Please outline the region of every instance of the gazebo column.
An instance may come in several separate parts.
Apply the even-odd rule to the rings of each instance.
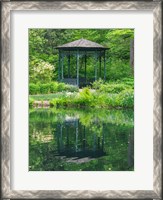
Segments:
[[[87,59],[87,55],[85,51],[85,84],[87,82],[86,77],[86,69]]]
[[[79,50],[77,50],[76,59],[76,64],[77,78],[77,86],[79,86]]]
[[[68,78],[70,78],[70,53],[69,51],[68,58]]]
[[[64,79],[63,72],[63,68],[64,58],[64,54],[62,52],[61,57],[61,79],[63,80]]]
[[[106,80],[106,60],[105,49],[104,52],[104,80]]]
[[[61,52],[59,51],[58,64],[58,78],[59,82],[61,78],[61,73],[60,75],[61,71]]]
[[[100,67],[99,71],[99,75],[101,79],[101,55],[100,53],[99,60],[99,66],[100,64],[99,69]]]
[[[95,57],[95,82],[97,79],[97,67],[98,61],[97,63],[98,58],[97,60],[98,55],[97,57],[97,52],[96,50]]]

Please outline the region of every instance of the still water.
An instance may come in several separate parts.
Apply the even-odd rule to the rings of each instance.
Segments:
[[[134,170],[134,115],[132,110],[80,110],[38,109],[31,109],[29,115],[29,170],[32,171],[130,171]]]

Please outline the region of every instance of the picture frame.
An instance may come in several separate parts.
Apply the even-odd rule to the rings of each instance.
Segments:
[[[85,199],[102,198],[111,199],[115,198],[120,199],[161,199],[162,197],[161,189],[162,179],[161,177],[162,173],[162,160],[161,158],[162,154],[161,150],[162,136],[162,114],[161,116],[162,108],[161,96],[162,94],[161,80],[162,72],[162,58],[161,45],[162,39],[161,30],[161,7],[162,3],[159,1],[148,2],[150,1],[143,2],[133,1],[128,2],[92,1],[67,1],[39,2],[37,1],[33,2],[19,1],[21,2],[7,1],[1,1],[2,9],[2,27],[1,31],[2,41],[1,39],[2,44],[1,81],[2,89],[1,130],[1,142],[2,146],[1,161],[1,171],[2,199],[17,199],[15,198],[24,199],[41,199],[45,198],[58,199]],[[144,11],[149,10],[153,12],[153,89],[154,93],[153,112],[153,190],[13,190],[10,188],[11,184],[11,136],[11,131],[10,126],[12,115],[12,101],[10,100],[11,90],[10,80],[12,75],[10,71],[11,60],[10,56],[11,52],[10,44],[10,34],[11,12],[15,10],[23,11],[26,10],[30,10],[34,11],[43,10],[50,11],[61,10],[96,10],[127,11],[125,10],[134,11],[132,10]]]

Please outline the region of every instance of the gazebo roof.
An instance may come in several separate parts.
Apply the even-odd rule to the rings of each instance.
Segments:
[[[75,49],[73,48],[77,49],[80,48],[78,49],[82,48],[95,49],[109,49],[97,43],[93,42],[89,40],[83,39],[84,38],[77,40],[76,40],[72,42],[67,43],[57,47],[57,49]]]

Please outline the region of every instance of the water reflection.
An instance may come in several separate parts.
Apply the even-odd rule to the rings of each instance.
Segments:
[[[77,117],[72,117],[66,116],[65,121],[62,123],[58,123],[57,128],[56,134],[57,140],[57,146],[58,154],[62,156],[65,156],[70,158],[72,157],[76,157],[70,160],[73,160],[79,158],[79,159],[87,157],[91,158],[95,158],[100,157],[106,155],[105,151],[104,150],[104,138],[103,123],[100,128],[101,135],[97,135],[97,132],[94,131],[81,124],[79,118]],[[97,125],[99,124],[95,124],[94,127]],[[89,160],[88,158],[84,160]]]
[[[108,111],[102,110],[98,111],[92,110],[88,111],[78,110],[31,110],[30,112],[30,124],[29,163],[29,170],[54,171],[121,171],[134,170],[134,139],[133,116],[133,111]]]

